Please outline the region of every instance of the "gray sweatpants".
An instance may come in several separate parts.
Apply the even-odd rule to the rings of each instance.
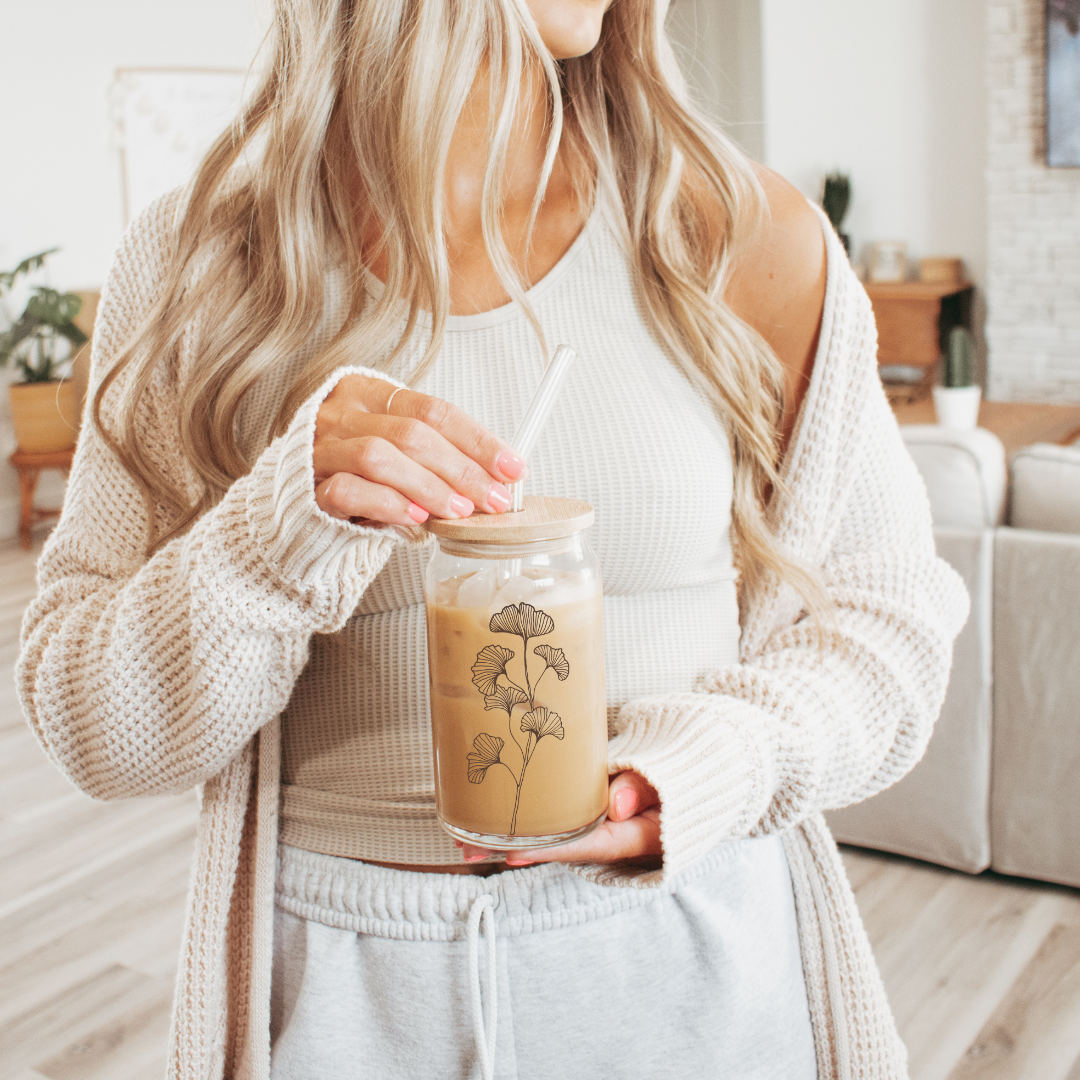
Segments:
[[[778,838],[727,843],[661,890],[595,886],[555,863],[487,877],[407,873],[282,846],[277,889],[272,1006],[272,1080],[486,1080],[491,1077],[519,1080],[676,1080],[813,1080],[817,1075],[787,862]]]

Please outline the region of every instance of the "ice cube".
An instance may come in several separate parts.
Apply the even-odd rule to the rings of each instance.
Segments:
[[[538,589],[532,603],[548,607],[555,607],[584,602],[593,598],[599,591],[595,579],[568,574],[556,576],[550,584],[545,583],[546,587]]]
[[[515,576],[502,586],[498,593],[498,604],[503,605],[512,605],[530,601],[535,595],[537,590],[536,583],[530,578],[523,576]]]
[[[453,606],[456,602],[457,595],[460,579],[455,577],[447,579],[438,583],[436,587],[436,604],[440,606]]]
[[[495,596],[496,586],[495,572],[492,567],[488,567],[465,578],[458,590],[457,597],[457,606],[463,608],[485,608],[490,607]]]

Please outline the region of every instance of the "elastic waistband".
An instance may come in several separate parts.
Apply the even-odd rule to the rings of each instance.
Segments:
[[[314,790],[295,785],[281,784],[279,839],[284,845],[352,860],[418,865],[460,865],[461,857],[452,840],[437,818],[434,792],[426,799],[396,800],[364,798]]]
[[[725,842],[694,866],[657,886],[642,888],[593,884],[561,864],[542,864],[487,876],[407,872],[280,845],[275,903],[286,912],[329,926],[392,939],[446,941],[466,938],[468,914],[477,897],[487,894],[493,898],[496,933],[500,936],[514,936],[577,925],[647,905],[675,892],[679,886],[706,875],[740,854],[746,844],[771,843],[771,839]]]

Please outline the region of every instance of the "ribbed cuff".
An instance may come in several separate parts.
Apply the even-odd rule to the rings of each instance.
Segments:
[[[640,699],[623,706],[616,721],[620,732],[609,742],[609,770],[612,774],[627,770],[638,772],[658,791],[661,803],[660,819],[663,860],[662,870],[646,873],[618,866],[582,868],[581,872],[591,880],[604,884],[657,888],[700,859],[723,840],[746,836],[766,808],[770,787],[766,773],[767,754],[753,732],[760,727],[760,714],[750,705],[717,695],[693,693]]]
[[[297,412],[287,431],[268,447],[253,470],[247,504],[247,513],[252,533],[267,562],[275,567],[283,583],[305,592],[329,575],[351,570],[362,575],[375,561],[382,561],[401,537],[389,528],[362,527],[326,514],[316,503],[312,455],[316,420],[320,405],[344,376],[357,375],[378,378],[398,386],[404,385],[376,370],[354,367],[337,368]],[[343,562],[357,564],[342,567]]]

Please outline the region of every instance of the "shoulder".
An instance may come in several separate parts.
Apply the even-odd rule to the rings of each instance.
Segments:
[[[176,189],[160,197],[150,204],[131,222],[119,242],[104,284],[94,330],[94,365],[98,368],[109,366],[110,358],[122,348],[146,319],[159,296],[176,250],[176,238],[185,203],[184,189]]]
[[[176,238],[185,203],[184,191],[178,188],[157,199],[145,208],[126,229],[118,245],[105,281],[94,325],[91,349],[90,382],[92,389],[115,367],[127,347],[153,316],[155,305],[161,298],[176,250]],[[103,404],[103,414],[110,415],[121,407],[122,392],[114,387]]]
[[[169,261],[175,249],[176,238],[186,205],[185,189],[177,188],[157,198],[143,209],[129,225],[121,239],[114,257],[112,277],[120,275],[131,277],[153,277],[161,274],[163,265]]]
[[[766,340],[784,367],[788,407],[785,411],[785,429],[789,432],[812,370],[825,299],[827,274],[826,243],[821,221],[802,194],[779,175],[762,166],[755,166],[766,200],[765,214],[738,254],[725,297],[732,310]]]
[[[766,198],[765,212],[756,229],[750,233],[738,255],[728,291],[728,301],[746,321],[771,327],[792,323],[798,314],[792,310],[792,301],[824,294],[826,252],[824,236],[820,220],[803,195],[779,175],[763,166],[754,166]],[[813,316],[820,314],[820,304]]]

